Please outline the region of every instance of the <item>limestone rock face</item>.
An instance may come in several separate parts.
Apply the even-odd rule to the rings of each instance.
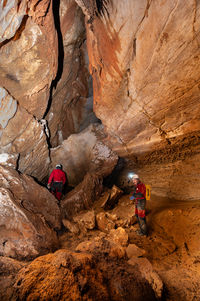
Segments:
[[[62,143],[63,140],[67,139],[70,134],[79,132],[93,122],[97,120],[93,112],[92,83],[88,68],[88,60],[85,40],[86,38],[85,32],[84,17],[82,11],[74,0],[67,1],[61,0],[59,6],[55,12],[60,19],[59,52],[59,58],[58,73],[53,86],[51,106],[47,116],[48,123],[51,133],[51,143],[54,147]],[[59,5],[56,3],[55,7]]]
[[[35,183],[33,179],[25,175],[19,175],[16,171],[11,168],[0,166],[0,214],[1,216],[0,221],[1,225],[0,229],[0,254],[13,257],[26,258],[30,258],[47,252],[58,247],[58,242],[56,233],[53,229],[59,229],[61,224],[60,211],[55,198],[44,188]]]
[[[96,5],[95,1],[77,1],[86,16],[87,42],[90,65],[90,72],[93,76],[94,92],[94,107],[96,115],[100,118],[108,135],[108,140],[112,149],[120,155],[134,161],[146,183],[150,182],[158,194],[164,194],[172,198],[183,199],[183,191],[180,181],[186,182],[188,177],[184,177],[184,169],[188,169],[189,160],[196,161],[199,154],[200,121],[199,91],[200,53],[199,49],[200,41],[199,27],[200,23],[200,3],[195,3],[191,0],[175,2],[171,0],[165,1],[159,3],[145,0],[139,1],[135,0],[131,1],[103,1],[101,6]],[[199,187],[197,177],[199,165],[194,168],[193,163],[188,174],[192,177],[193,191],[186,192],[184,200],[199,199]],[[165,170],[170,184],[165,185],[166,181],[162,176],[160,185],[155,185],[155,181],[159,184],[159,179]],[[146,169],[148,172],[148,179],[146,179]],[[163,172],[158,172],[159,168]]]
[[[13,1],[0,1],[0,29],[1,27],[0,36],[1,41],[0,48],[0,106],[1,110],[0,117],[0,153],[6,153],[11,155],[18,156],[18,169],[41,180],[47,175],[49,160],[49,156],[47,140],[46,136],[47,132],[47,125],[45,120],[40,121],[44,115],[48,103],[51,83],[57,72],[57,36],[54,24],[54,19],[52,9],[52,1],[48,0],[38,1],[33,0],[29,1],[25,0],[21,1],[11,0]]]
[[[102,121],[109,133],[112,145],[121,155],[145,152],[160,147],[163,141],[200,130],[199,115],[199,71],[200,66],[199,45],[200,38],[199,29],[200,2],[195,4],[192,0],[188,1],[175,2],[170,0],[158,3],[145,0],[139,1],[117,1],[113,6],[111,1],[107,1],[102,5],[100,13],[92,19],[92,14],[88,11],[86,19],[91,18],[87,27],[90,68],[94,81],[94,94],[95,112]]]
[[[80,133],[72,135],[59,146],[56,148],[51,149],[51,159],[52,163],[51,166],[53,170],[56,164],[60,163],[63,165],[63,169],[67,174],[69,184],[73,186],[76,185],[82,181],[87,172],[94,173],[98,174],[100,177],[104,177],[110,174],[117,162],[118,157],[104,142],[105,137],[102,126],[103,125],[93,124],[86,129]]]
[[[23,18],[26,13],[28,1],[26,0],[22,0],[20,3],[16,0],[12,0],[8,2],[6,1],[1,1],[0,4],[0,10],[1,14],[0,15],[0,21],[1,25],[0,30],[0,43],[4,41],[13,37],[21,24]]]
[[[35,118],[19,105],[14,117],[10,120],[5,128],[1,131],[0,144],[0,151],[3,153],[7,153],[7,155],[18,156],[19,154],[18,167],[20,171],[36,177],[41,180],[45,177],[48,171],[48,166],[50,161],[49,157],[49,153],[46,134],[44,125]]]
[[[45,113],[49,96],[49,88],[52,80],[55,75],[57,67],[57,38],[53,18],[51,1],[46,1],[42,0],[39,4],[34,1],[27,6],[28,1],[21,3],[20,8],[23,6],[27,13],[22,22],[20,29],[14,33],[15,37],[6,43],[1,45],[0,54],[0,63],[1,77],[0,75],[1,84],[28,112],[40,119]],[[3,12],[9,9],[9,14],[15,14],[17,9],[17,1],[8,1],[3,9]],[[13,31],[12,23],[10,23],[10,26]],[[15,24],[14,20],[11,21]]]

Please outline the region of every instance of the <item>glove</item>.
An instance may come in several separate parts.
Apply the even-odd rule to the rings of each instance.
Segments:
[[[134,200],[136,198],[134,196],[130,196],[130,200]]]
[[[47,188],[50,189],[50,184],[47,184]]]

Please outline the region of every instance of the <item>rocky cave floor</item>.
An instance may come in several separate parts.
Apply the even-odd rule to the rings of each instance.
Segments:
[[[0,292],[1,300],[133,300],[129,290],[139,289],[134,285],[135,279],[131,279],[128,266],[135,269],[135,264],[140,267],[140,271],[147,269],[154,292],[158,293],[156,297],[144,291],[143,295],[134,296],[134,300],[164,300],[170,301],[187,300],[200,300],[199,284],[200,280],[200,253],[199,240],[200,230],[199,226],[200,206],[199,202],[180,202],[153,196],[147,204],[147,221],[149,233],[148,237],[141,237],[136,234],[137,225],[133,218],[130,225],[123,226],[128,237],[128,242],[122,242],[124,238],[118,237],[118,244],[121,239],[121,245],[108,246],[106,239],[108,234],[97,229],[89,230],[84,229],[77,234],[64,230],[59,233],[60,247],[58,251],[39,257],[31,262],[16,261],[10,258],[0,257]],[[114,210],[117,208],[126,214],[126,210],[130,210],[126,204],[130,204],[129,195],[123,195]],[[105,292],[102,283],[105,274],[108,279],[113,277],[115,285],[109,282],[109,288],[112,292],[110,296]],[[130,245],[136,247],[133,252],[136,259],[132,259],[130,253],[122,251]],[[97,201],[92,209],[97,213],[102,211]],[[120,276],[120,285],[124,285],[123,290],[128,292],[126,296],[120,292],[119,282],[116,286]],[[55,269],[64,267],[66,272],[59,275]],[[64,291],[62,280],[67,284],[69,295]],[[79,282],[79,294],[73,284]],[[90,295],[85,292],[89,289],[84,286],[90,286]],[[86,270],[83,275],[79,275],[81,269]],[[66,268],[70,261],[71,267],[70,271]],[[161,294],[161,286],[159,278],[163,285]],[[151,263],[149,268],[146,259]],[[114,212],[107,211],[108,215]],[[92,284],[94,287],[91,292]],[[57,254],[55,258],[53,254]]]
[[[200,277],[200,253],[197,253],[200,249],[198,237],[200,233],[199,224],[200,204],[197,202],[180,202],[163,198],[158,198],[154,196],[152,200],[147,203],[147,213],[148,237],[141,237],[136,234],[137,224],[132,225],[126,229],[129,239],[129,244],[134,244],[145,251],[145,256],[151,263],[154,269],[161,278],[164,284],[164,289],[163,300],[173,301],[178,300],[200,300],[200,293],[199,289]],[[73,250],[83,241],[90,240],[99,235],[99,231],[93,230],[79,236],[77,236],[75,240],[73,235],[68,233],[61,234],[61,247]],[[129,196],[122,196],[123,200]]]

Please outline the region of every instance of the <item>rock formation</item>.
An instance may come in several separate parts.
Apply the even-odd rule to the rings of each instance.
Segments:
[[[122,263],[119,267],[112,269],[112,268],[116,261],[109,259],[106,264],[96,258],[91,254],[70,252],[66,250],[60,250],[55,253],[40,257],[34,261],[27,267],[21,270],[16,280],[15,287],[15,291],[13,295],[14,300],[20,297],[23,301],[27,295],[32,299],[47,299],[52,298],[55,300],[137,300],[157,300],[154,292],[151,286],[146,279],[141,276],[137,269],[127,265],[126,263]],[[54,284],[52,287],[52,280]]]
[[[50,298],[80,300],[92,299],[103,300],[154,300],[162,297],[174,300],[190,300],[198,298],[199,270],[199,214],[198,204],[200,192],[200,145],[200,110],[199,101],[200,79],[200,1],[184,0],[180,1],[166,0],[161,1],[141,0],[58,0],[0,0],[0,256],[0,283],[6,290],[0,289],[3,298],[17,300]],[[120,189],[104,190],[104,180],[112,171],[119,187],[131,186],[127,177],[127,171],[137,172],[144,183],[151,185],[152,197],[147,205],[150,213],[147,217],[150,237],[137,237],[135,233],[134,205]],[[75,188],[64,197],[59,205],[47,189],[36,182],[45,183],[50,171],[60,162],[68,177],[68,184]],[[38,258],[30,264],[20,263],[5,256],[21,259],[30,259],[57,249],[60,243],[66,249]],[[120,156],[125,162],[122,174],[115,166]],[[163,281],[166,286],[168,295],[163,296]],[[180,201],[188,201],[186,209]],[[10,276],[4,271],[6,267],[10,272]]]
[[[19,154],[19,170],[36,177],[40,180],[46,176],[49,162],[48,149],[44,127],[40,122],[46,110],[49,98],[52,79],[56,76],[57,68],[57,36],[55,28],[51,1],[20,1],[12,0],[14,1],[1,1],[1,34],[0,55],[0,68],[1,110],[1,120],[6,118],[7,122],[1,123],[0,134],[1,132],[0,149],[0,153]]]
[[[58,247],[58,241],[55,229],[59,230],[61,226],[60,210],[56,202],[56,200],[45,188],[41,187],[31,178],[25,175],[21,175],[16,171],[9,167],[4,167],[0,166],[0,212],[1,216],[0,223],[0,254],[17,258],[32,258],[45,253]]]
[[[196,162],[199,152],[199,68],[199,4],[192,1],[176,2],[169,0],[158,4],[151,1],[122,1],[115,3],[111,1],[75,0],[55,2],[53,6],[52,1],[11,1],[1,1],[1,30],[0,67],[1,71],[0,82],[0,129],[1,141],[0,152],[18,156],[18,169],[41,180],[47,177],[51,160],[48,150],[49,146],[57,147],[72,134],[79,133],[91,123],[97,120],[93,113],[93,102],[96,115],[102,122],[107,136],[106,140],[112,150],[116,151],[118,155],[127,158],[129,167],[134,163],[142,178],[150,183],[157,194],[179,199],[198,199],[199,189],[196,185],[192,197],[189,192],[182,196],[180,185],[176,189],[173,184],[181,174],[181,181],[186,182],[187,178],[182,171],[187,168],[189,158]],[[158,170],[166,170],[171,180],[167,188],[160,182],[161,189],[156,188]],[[189,174],[195,181],[199,167],[195,166]]]
[[[199,28],[200,3],[192,1],[166,1],[158,3],[153,1],[120,1],[116,2],[110,1],[97,1],[98,5],[93,1],[76,1],[81,6],[86,17],[87,41],[90,66],[90,71],[93,77],[94,89],[94,109],[97,116],[102,122],[108,135],[108,139],[112,148],[121,156],[127,157],[139,167],[142,177],[151,184],[158,194],[188,200],[192,198],[199,199],[199,187],[195,177],[199,172],[199,165],[191,168],[190,175],[194,181],[190,181],[195,185],[193,196],[187,194],[182,197],[180,183],[175,185],[177,179],[181,174],[181,182],[187,182],[187,176],[182,172],[188,165],[187,160],[197,161],[200,128],[199,117],[200,113],[199,100],[199,45],[200,41]],[[160,184],[161,190],[156,189],[155,180],[159,182],[157,174],[157,169],[162,170],[167,169],[167,174],[172,175],[168,188],[164,187],[165,180]],[[148,164],[148,180],[143,168]],[[150,166],[156,161],[156,166]],[[173,163],[168,167],[168,162]],[[163,172],[159,173],[162,177]],[[165,161],[166,165],[161,163]]]
[[[91,77],[88,70],[88,60],[85,40],[86,37],[84,21],[84,17],[80,7],[77,6],[74,0],[66,1],[62,0],[55,3],[54,13],[56,18],[57,23],[56,24],[59,36],[59,53],[58,72],[56,78],[53,83],[52,90],[52,95],[47,118],[48,123],[51,134],[51,143],[54,147],[62,143],[70,134],[79,132],[88,126],[91,122],[98,121],[93,112],[93,107],[92,86]]]
[[[86,129],[80,133],[72,135],[67,139],[63,141],[61,145],[55,148],[50,149],[51,155],[51,169],[55,168],[56,164],[60,163],[63,165],[63,169],[67,174],[68,179],[68,183],[72,186],[79,184],[83,179],[87,172],[91,173],[95,173],[102,177],[106,177],[111,173],[117,162],[118,156],[104,143],[105,137],[102,125],[96,124],[92,124]]]

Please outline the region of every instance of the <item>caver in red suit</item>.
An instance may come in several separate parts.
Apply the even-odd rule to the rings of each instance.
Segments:
[[[62,195],[63,187],[66,181],[66,176],[62,169],[62,165],[60,164],[58,165],[56,165],[56,169],[54,169],[51,173],[49,178],[47,187],[50,189],[51,193],[55,195],[55,196],[60,202]]]
[[[140,230],[138,232],[139,235],[147,235],[146,217],[145,215],[146,197],[146,189],[145,184],[142,183],[139,178],[138,175],[134,175],[133,178],[133,182],[135,186],[135,191],[130,199],[135,199],[135,215],[138,221],[139,226]]]

